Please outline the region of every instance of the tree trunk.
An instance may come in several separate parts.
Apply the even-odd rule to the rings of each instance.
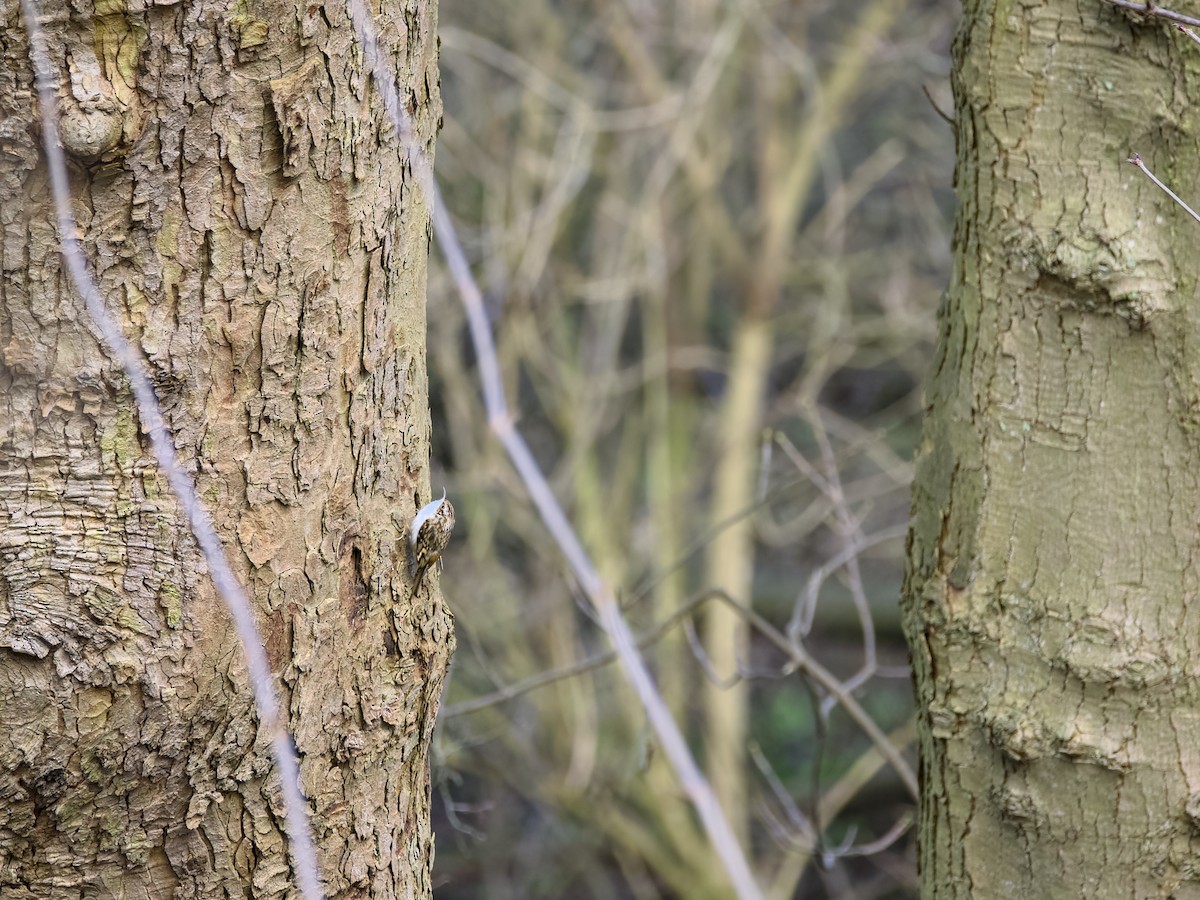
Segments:
[[[1044,5],[967,1],[955,51],[959,204],[954,275],[940,318],[939,348],[927,394],[927,418],[915,485],[905,612],[922,715],[923,805],[919,844],[924,897],[1200,897],[1200,571],[1195,562],[1200,520],[1200,307],[1195,303],[1200,229],[1124,160],[1132,149],[1191,191],[1197,166],[1194,48],[1162,22],[1140,23],[1097,0],[1052,0]]]
[[[417,506],[428,499],[429,421],[424,341],[429,212],[365,75],[344,5],[275,2],[77,5],[52,0],[43,17],[59,77],[63,143],[71,161],[75,212],[100,292],[144,352],[178,448],[252,597],[297,747],[325,886],[331,897],[429,897],[433,838],[429,823],[428,745],[453,640],[451,618],[432,586],[410,598],[403,534]],[[5,897],[280,897],[294,893],[282,825],[278,777],[257,722],[238,639],[151,456],[120,367],[104,352],[61,265],[47,174],[38,145],[26,39],[16,0],[4,0],[0,10],[0,398],[0,711],[0,893]],[[382,37],[427,147],[440,117],[433,0],[408,0],[377,15]]]

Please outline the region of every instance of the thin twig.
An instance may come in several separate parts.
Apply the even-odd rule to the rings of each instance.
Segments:
[[[35,0],[21,0],[30,45],[30,56],[35,72],[45,148],[64,260],[71,278],[107,348],[120,362],[130,382],[143,430],[149,435],[153,454],[187,520],[190,530],[206,561],[213,582],[232,615],[245,655],[262,730],[269,737],[286,805],[285,826],[301,891],[305,900],[320,900],[323,896],[306,809],[307,802],[300,789],[296,749],[282,719],[273,684],[273,678],[247,595],[229,564],[208,512],[197,496],[193,482],[180,465],[173,440],[141,358],[108,311],[92,278],[81,246],[73,213],[65,158],[59,140],[55,79],[50,62],[45,35],[39,24]]]
[[[662,568],[647,574],[642,583],[637,585],[623,605],[627,608],[634,606],[647,598],[661,583],[688,563],[701,551],[705,549],[724,531],[747,517],[772,504],[798,493],[810,484],[810,478],[799,478],[774,487],[769,496],[757,497],[754,501],[722,520],[712,525],[690,543],[674,561]]]
[[[1145,165],[1139,153],[1135,153],[1126,161],[1143,171],[1151,181],[1163,191],[1191,216],[1195,220],[1200,222],[1200,215],[1187,204],[1150,171]]]
[[[860,553],[856,548],[861,539],[860,523],[856,521],[847,503],[833,449],[819,411],[811,409],[809,419],[821,452],[827,482],[830,488],[828,496],[837,513],[838,529],[844,543],[845,564],[853,603],[859,616],[863,638],[864,661],[859,671],[843,684],[848,693],[870,678],[876,667],[876,640],[873,617],[863,584],[858,560]],[[830,705],[822,702],[821,711],[827,715]]]
[[[882,836],[874,841],[849,847],[837,854],[841,857],[860,857],[872,855],[882,852],[896,842],[913,824],[913,818],[911,813],[903,813],[889,830]]]
[[[685,635],[692,654],[704,673],[707,681],[722,691],[727,690],[739,684],[746,679],[740,660],[736,661],[735,669],[729,677],[724,678],[718,673],[697,632],[693,621],[689,618],[684,624]]]
[[[483,299],[434,180],[430,162],[417,140],[396,88],[394,73],[377,46],[374,26],[363,0],[349,0],[350,11],[369,67],[397,135],[409,152],[409,160],[432,213],[435,235],[464,305],[477,358],[489,426],[506,450],[527,491],[591,603],[616,652],[684,792],[692,802],[736,894],[743,900],[759,900],[762,896],[744,854],[722,810],[638,652],[637,645],[612,592],[597,573],[520,433],[516,430],[503,393],[502,382]]]
[[[860,538],[857,542],[846,545],[840,552],[815,570],[810,576],[804,592],[798,599],[787,627],[788,638],[798,641],[810,632],[815,615],[818,597],[820,589],[829,576],[843,566],[852,558],[862,554],[866,550],[886,541],[902,538],[907,534],[908,523],[904,522]]]
[[[684,92],[673,93],[661,100],[645,106],[620,109],[598,109],[589,100],[572,92],[526,60],[479,34],[443,24],[438,31],[442,49],[468,54],[517,80],[527,89],[572,118],[577,119],[585,129],[599,131],[641,130],[665,123],[678,116],[684,105]]]
[[[894,844],[913,824],[913,815],[906,811],[893,824],[884,835],[873,841],[861,844],[853,843],[858,831],[855,826],[851,826],[839,846],[822,848],[816,845],[810,832],[804,829],[797,829],[800,833],[788,833],[784,824],[772,813],[772,835],[780,844],[793,851],[817,858],[821,869],[829,870],[837,860],[852,857],[863,857],[878,854]]]
[[[447,719],[478,712],[490,707],[512,700],[545,686],[602,668],[617,659],[616,651],[610,650],[589,657],[577,663],[537,674],[502,687],[488,694],[446,707],[440,712],[440,718]],[[713,591],[705,591],[688,600],[669,616],[637,639],[637,645],[641,650],[651,646],[663,638],[681,621],[686,619],[702,604],[715,596]]]
[[[818,838],[812,822],[799,808],[761,749],[757,744],[752,744],[749,748],[750,755],[772,794],[783,810],[792,829],[800,832],[810,849],[816,845]],[[786,833],[782,822],[777,822],[781,839]]]
[[[956,129],[956,123],[953,116],[943,111],[934,98],[927,84],[921,83],[922,90],[936,114],[950,125],[952,129]]]
[[[1148,17],[1159,18],[1187,25],[1200,27],[1200,19],[1175,12],[1171,10],[1149,3],[1139,3],[1132,0],[1105,0],[1109,5],[1133,11]]]
[[[728,604],[748,622],[758,629],[768,640],[789,657],[792,668],[805,671],[827,691],[834,696],[850,717],[876,746],[900,777],[914,799],[920,801],[920,792],[915,773],[886,736],[852,695],[846,691],[839,680],[812,657],[801,645],[792,641],[758,613],[745,607],[723,592],[714,595]]]
[[[819,802],[820,820],[830,822],[841,813],[867,782],[871,780],[886,763],[878,747],[872,746],[858,757],[834,784],[823,790]],[[779,899],[796,897],[798,885],[812,859],[812,851],[806,852],[799,846],[791,848],[796,852],[785,860],[771,879],[770,897]],[[906,747],[915,740],[916,720],[915,714],[906,724],[890,732],[888,737],[891,744],[898,747]],[[781,831],[785,823],[777,822]]]
[[[662,622],[638,639],[638,646],[643,647],[653,644],[681,620],[688,622],[698,606],[710,600],[717,600],[729,606],[787,655],[789,662],[786,672],[804,671],[833,696],[876,747],[885,760],[893,767],[915,799],[919,796],[915,775],[889,738],[878,727],[853,696],[846,691],[839,680],[817,663],[798,642],[792,641],[760,615],[752,611],[721,589],[710,589],[695,596]],[[536,675],[480,698],[450,707],[442,712],[442,716],[461,716],[520,696],[545,685],[599,668],[617,659],[616,651],[608,651],[568,667]]]

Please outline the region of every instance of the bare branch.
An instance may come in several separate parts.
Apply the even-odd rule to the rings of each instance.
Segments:
[[[851,828],[841,844],[836,847],[822,847],[821,836],[812,823],[801,812],[787,793],[774,770],[758,747],[751,747],[751,755],[756,765],[771,789],[773,795],[784,811],[794,831],[789,832],[787,826],[772,812],[768,811],[773,836],[791,849],[809,855],[818,854],[821,858],[821,865],[827,869],[839,858],[866,856],[881,852],[891,846],[909,829],[913,821],[911,813],[905,812],[884,835],[874,841],[854,845],[855,829]]]
[[[896,842],[913,824],[912,814],[905,812],[886,833],[875,841],[848,847],[837,854],[842,857],[858,857],[871,855],[882,852]]]
[[[952,129],[956,129],[956,123],[953,116],[942,110],[933,97],[927,84],[922,83],[922,90],[936,114],[950,125]]]
[[[791,619],[787,627],[787,635],[794,640],[798,640],[809,633],[814,619],[819,591],[821,587],[828,578],[851,559],[860,555],[865,551],[881,543],[891,540],[902,538],[907,534],[908,523],[904,522],[863,537],[857,541],[847,545],[837,554],[815,570],[810,576],[803,594],[798,599]]]
[[[721,678],[696,631],[694,623],[690,619],[685,622],[685,632],[688,644],[694,657],[703,671],[707,680],[712,684],[723,690],[731,688],[745,680],[739,664],[734,672],[727,678]]]
[[[570,666],[542,672],[501,688],[489,694],[446,707],[441,711],[440,716],[445,719],[467,715],[519,697],[539,688],[601,668],[617,660],[616,652],[611,650],[590,657]],[[651,646],[667,635],[680,621],[685,620],[701,605],[716,596],[716,592],[704,591],[686,602],[673,614],[637,639],[637,645],[641,650]]]
[[[674,93],[655,103],[637,108],[604,110],[595,108],[588,100],[573,93],[526,60],[480,35],[450,26],[441,26],[439,35],[444,49],[466,53],[519,81],[529,90],[563,112],[578,120],[588,130],[615,131],[643,129],[664,123],[678,116],[684,105],[683,93]]]
[[[499,439],[525,484],[526,490],[592,604],[655,731],[664,752],[695,809],[739,899],[758,900],[762,895],[744,854],[708,782],[702,774],[638,652],[636,643],[612,592],[598,575],[520,433],[516,430],[503,393],[501,377],[481,292],[473,277],[452,222],[440,198],[429,160],[416,141],[410,120],[403,109],[388,62],[378,50],[373,23],[362,0],[349,0],[350,12],[379,93],[396,132],[409,152],[410,161],[432,213],[435,234],[464,304],[478,362],[489,426]]]
[[[786,815],[792,828],[800,833],[810,848],[816,846],[818,838],[814,825],[803,813],[785,788],[779,777],[759,746],[753,744],[749,749],[750,756],[770,789],[772,794]],[[781,839],[786,832],[782,823],[775,819]]]
[[[1109,4],[1116,7],[1133,11],[1147,17],[1158,18],[1187,25],[1200,27],[1200,19],[1175,12],[1171,10],[1149,3],[1139,3],[1132,0],[1104,0]]]
[[[1191,216],[1196,221],[1200,222],[1200,215],[1187,204],[1150,171],[1145,165],[1139,153],[1135,152],[1127,161],[1144,172],[1150,180],[1164,192]]]
[[[710,600],[719,600],[732,608],[787,656],[789,661],[786,672],[804,671],[844,707],[847,713],[873,743],[881,755],[895,770],[915,799],[919,796],[915,775],[889,738],[882,732],[857,701],[845,689],[839,680],[812,659],[800,644],[791,640],[761,616],[720,589],[710,589],[695,596],[674,613],[637,641],[637,646],[646,647],[659,640],[681,620],[687,622],[699,606]],[[480,698],[452,706],[442,712],[442,716],[455,717],[479,711],[490,706],[515,698],[543,686],[599,668],[617,659],[618,655],[614,650],[591,657],[575,665],[536,675]]]

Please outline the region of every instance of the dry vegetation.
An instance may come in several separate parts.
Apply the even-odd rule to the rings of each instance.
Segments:
[[[955,9],[945,1],[905,7],[896,0],[801,3],[621,0],[442,0],[445,120],[436,171],[489,301],[504,373],[523,430],[605,578],[617,587],[631,621],[655,640],[644,650],[678,720],[686,726],[771,898],[909,896],[915,882],[907,834],[877,852],[913,808],[909,788],[839,701],[796,660],[809,652],[851,690],[859,706],[912,759],[912,706],[896,612],[921,379],[931,354],[936,300],[947,278],[952,133],[921,89],[949,107],[948,48]],[[459,306],[435,272],[430,285],[429,358],[441,470],[460,515],[442,582],[459,630],[459,651],[438,738],[439,898],[727,897],[724,877],[617,670],[583,664],[608,650],[502,452],[487,432]],[[718,587],[765,619],[750,628],[737,608],[705,593]]]

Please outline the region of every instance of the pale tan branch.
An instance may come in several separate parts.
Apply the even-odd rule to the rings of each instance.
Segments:
[[[681,786],[693,804],[739,898],[754,900],[763,896],[723,812],[639,654],[635,640],[620,611],[614,594],[599,576],[508,411],[490,329],[482,298],[434,180],[430,162],[414,139],[412,126],[400,101],[389,63],[377,48],[373,23],[363,0],[350,0],[350,10],[367,60],[393,126],[409,154],[419,184],[425,189],[425,200],[432,208],[434,231],[465,306],[478,361],[489,424],[521,476],[530,497],[588,597],[623,666]]]

